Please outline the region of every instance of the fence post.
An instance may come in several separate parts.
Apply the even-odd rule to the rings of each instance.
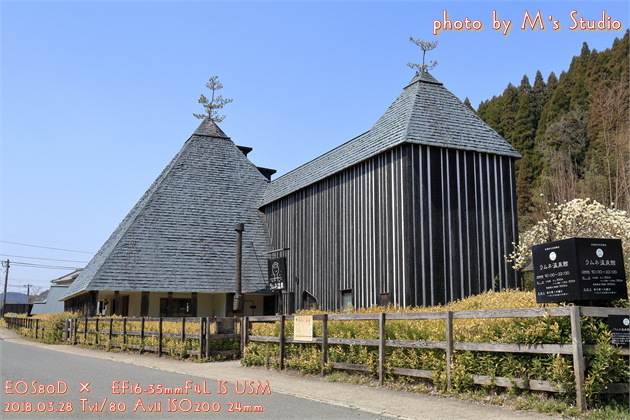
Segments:
[[[141,322],[140,341],[140,345],[139,352],[142,354],[144,350],[144,344],[145,324],[145,317],[141,318]]]
[[[571,306],[571,318],[572,343],[573,351],[573,363],[576,386],[576,401],[577,407],[580,411],[584,411],[586,408],[586,400],[584,387],[585,371],[585,363],[583,355],[583,348],[580,317],[580,306]]]
[[[88,343],[87,337],[88,331],[88,319],[86,316],[85,320],[84,331],[84,343],[87,347]]]
[[[39,323],[39,319],[35,319],[35,339],[38,339]]]
[[[384,376],[384,370],[386,347],[386,335],[385,331],[386,317],[386,313],[379,313],[379,355],[378,374],[379,386],[383,386]]]
[[[280,324],[279,342],[279,346],[280,370],[284,370],[285,345],[285,339],[284,335],[285,329],[285,315],[281,315]]]
[[[206,317],[205,331],[206,337],[205,356],[207,359],[210,355],[210,342],[211,326],[210,317]]]
[[[158,357],[162,357],[162,349],[163,329],[163,318],[159,316],[158,327],[158,347],[157,352],[158,350]]]
[[[448,391],[452,389],[452,377],[451,373],[453,354],[453,324],[452,326],[453,319],[453,315],[451,311],[446,311],[446,367],[447,387]]]
[[[249,329],[249,320],[247,316],[241,318],[241,338],[242,336],[241,343],[241,358],[243,357],[245,349],[247,345]],[[215,326],[218,325],[215,321]],[[219,333],[217,331],[216,329],[215,333]]]
[[[327,358],[328,336],[328,327],[327,323],[328,319],[328,314],[324,314],[322,321],[322,343],[321,352],[322,350],[321,357],[321,376],[324,376],[325,372],[325,366],[327,362]]]
[[[204,318],[200,316],[199,321],[199,359],[200,361],[203,357],[204,349],[204,333],[203,335],[204,330],[204,326],[203,322]]]
[[[123,339],[121,349],[122,353],[123,352],[126,350],[127,340],[127,318],[123,318]]]
[[[95,345],[98,345],[99,343],[99,318],[96,318],[95,323],[95,329],[96,333],[95,338]]]
[[[78,318],[74,318],[76,319],[73,319],[73,345],[77,345],[78,326]]]
[[[113,331],[113,318],[111,318],[109,319],[109,323],[108,342],[108,352],[111,348],[111,344]]]
[[[184,317],[182,317],[181,332],[181,338],[182,346],[185,340],[185,326],[186,322]]]

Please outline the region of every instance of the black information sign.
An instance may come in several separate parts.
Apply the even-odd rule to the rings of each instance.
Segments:
[[[566,239],[533,246],[532,251],[537,303],[591,300],[605,300],[624,299],[628,298],[621,240],[617,239],[577,238]]]
[[[611,332],[612,343],[619,346],[628,347],[630,346],[630,314],[628,315],[609,315],[608,320],[609,328]]]
[[[269,286],[270,290],[286,290],[286,257],[279,257],[281,258],[269,259],[268,262],[268,266]]]

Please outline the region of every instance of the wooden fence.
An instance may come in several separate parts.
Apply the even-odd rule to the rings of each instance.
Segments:
[[[239,330],[240,318],[226,317],[160,317],[158,318],[83,318],[66,320],[66,326],[64,338],[68,344],[77,345],[81,336],[84,345],[90,345],[94,346],[105,345],[107,349],[118,348],[122,350],[136,350],[142,353],[146,351],[157,353],[160,358],[164,353],[172,352],[164,345],[165,339],[172,338],[177,339],[183,347],[186,340],[198,341],[197,349],[185,349],[186,355],[194,355],[200,358],[214,356],[240,356],[240,349],[224,350],[212,350],[211,342],[216,340],[235,339],[241,340],[241,335]],[[179,332],[164,332],[164,323],[176,323],[180,325]],[[145,340],[150,337],[156,337],[158,345],[146,345]],[[195,333],[186,333],[186,326],[195,325]],[[138,344],[131,343],[130,337],[139,337]],[[157,331],[153,328],[147,328],[148,325],[157,323]],[[114,324],[119,328],[114,330]]]
[[[243,318],[243,337],[241,346],[242,350],[249,342],[271,342],[279,344],[279,355],[280,369],[284,369],[285,353],[285,344],[295,342],[321,344],[321,369],[322,375],[328,360],[328,345],[333,344],[372,346],[378,347],[379,356],[377,369],[379,385],[383,384],[385,373],[386,347],[396,347],[430,349],[441,349],[445,351],[446,376],[448,389],[453,384],[451,371],[454,350],[472,351],[572,355],[575,376],[577,405],[580,410],[586,409],[586,399],[584,387],[586,365],[583,353],[598,346],[583,344],[580,317],[606,317],[610,315],[628,315],[629,310],[624,308],[609,308],[572,306],[555,308],[471,311],[451,311],[408,313],[346,314],[333,314],[313,315],[313,321],[322,321],[322,337],[313,337],[312,341],[297,341],[292,337],[285,337],[285,322],[294,320],[294,316],[252,316]],[[572,337],[572,344],[534,344],[459,342],[453,341],[453,319],[511,318],[532,318],[535,317],[570,317]],[[386,322],[395,320],[444,320],[446,334],[445,341],[428,341],[390,340],[386,339]],[[375,339],[335,338],[328,335],[328,321],[379,321],[379,337]],[[474,375],[473,379],[476,384],[490,384],[506,387],[515,387],[552,392],[562,392],[548,381],[530,380]],[[280,337],[250,335],[251,323],[271,321],[280,323]],[[389,373],[407,376],[432,379],[435,372],[422,370],[402,368],[393,368]],[[332,363],[333,368],[345,370],[370,371],[371,366],[343,363]],[[628,393],[628,383],[609,384],[606,393]],[[629,348],[621,348],[622,355],[630,355]]]
[[[13,317],[5,317],[3,318],[7,325],[11,329],[26,328],[34,331],[35,339],[39,339],[43,334],[45,330],[44,322],[39,323],[42,320],[35,318]]]
[[[278,342],[280,369],[284,368],[286,343],[321,344],[321,359],[320,364],[322,375],[328,362],[328,345],[333,344],[372,346],[377,347],[379,355],[377,369],[379,384],[382,385],[386,373],[420,378],[433,379],[434,371],[403,368],[392,368],[389,372],[385,372],[387,347],[430,349],[445,350],[445,371],[448,389],[452,386],[453,351],[472,351],[541,354],[560,354],[572,356],[575,376],[577,407],[582,410],[587,406],[584,388],[586,365],[583,352],[596,349],[597,345],[583,344],[580,317],[606,317],[610,315],[628,315],[630,311],[626,308],[573,307],[502,310],[359,314],[331,314],[313,315],[313,321],[322,321],[322,336],[307,342],[285,336],[285,324],[294,320],[293,315],[251,316],[242,318],[220,317],[154,318],[83,318],[66,320],[63,338],[67,344],[76,345],[81,337],[84,344],[118,349],[156,352],[160,356],[171,351],[163,346],[166,338],[177,339],[182,344],[187,340],[198,340],[198,350],[187,348],[186,353],[200,358],[220,355],[227,356],[241,356],[248,342]],[[572,344],[536,344],[457,342],[453,340],[453,320],[461,319],[516,318],[533,318],[538,317],[570,317]],[[405,320],[443,320],[445,324],[445,341],[386,340],[387,321],[401,321]],[[328,321],[379,321],[379,337],[375,339],[343,338],[329,337],[328,330]],[[551,392],[563,392],[550,382],[544,381],[473,375],[474,383],[482,385],[488,384]],[[9,328],[27,328],[35,331],[35,338],[44,333],[44,322],[35,318],[18,318],[4,317]],[[251,335],[251,325],[258,322],[280,322],[280,337]],[[211,341],[225,339],[240,339],[240,349],[226,350],[211,350]],[[372,366],[334,362],[332,368],[370,372]],[[608,384],[605,393],[629,393],[629,383]],[[162,328],[165,322],[180,324],[179,332],[167,332]],[[144,340],[150,337],[157,337],[157,346],[147,345]],[[630,348],[620,348],[622,356],[630,356]],[[194,325],[195,333],[186,333],[186,325]],[[157,322],[157,332],[146,326]],[[138,344],[129,342],[131,337],[138,337]]]

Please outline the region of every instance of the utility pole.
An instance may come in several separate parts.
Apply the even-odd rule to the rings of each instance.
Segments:
[[[10,266],[10,262],[8,258],[7,260],[2,262],[2,266],[6,268],[3,299],[2,314],[3,316],[5,312],[5,310],[7,293],[8,275]]]
[[[28,284],[24,287],[27,287],[27,302],[26,302],[28,305],[30,298],[30,287],[34,285]]]
[[[235,231],[237,232],[236,251],[236,264],[235,293],[233,303],[233,312],[240,313],[242,314],[243,310],[242,283],[242,236],[244,229],[244,223],[237,223],[235,227]]]

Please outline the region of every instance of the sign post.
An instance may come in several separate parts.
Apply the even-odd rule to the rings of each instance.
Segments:
[[[621,240],[617,239],[583,238],[571,238],[532,246],[532,250],[537,303],[544,303],[555,302],[626,299],[628,296]]]
[[[294,340],[299,341],[304,341],[313,342],[313,315],[294,315]]]

